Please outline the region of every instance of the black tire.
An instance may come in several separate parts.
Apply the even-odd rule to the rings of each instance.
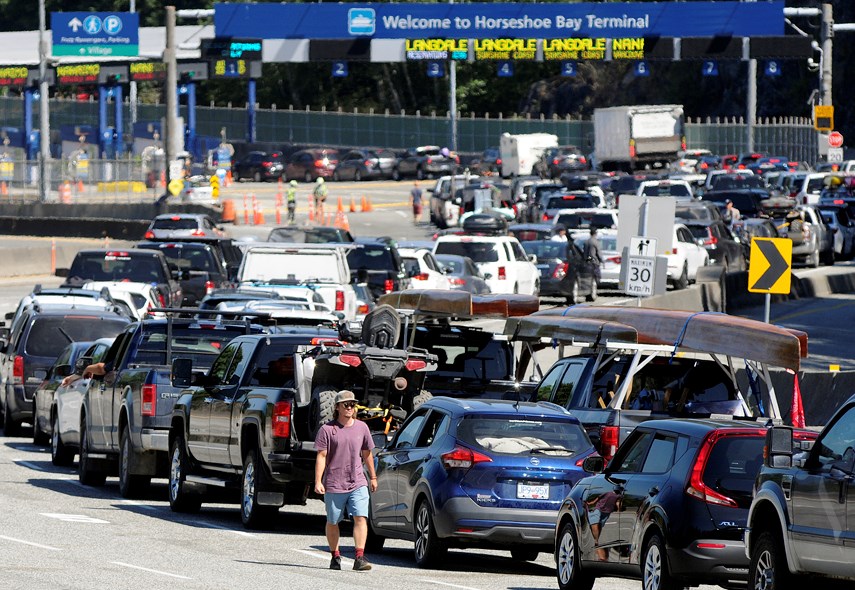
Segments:
[[[383,549],[386,538],[376,533],[373,528],[370,518],[368,520],[368,530],[365,548],[366,551],[370,553],[381,553]]]
[[[4,435],[7,437],[14,437],[20,435],[20,423],[12,419],[11,410],[9,406],[8,399],[6,399],[4,404],[3,419],[3,423]]]
[[[588,302],[595,302],[598,297],[598,287],[597,282],[595,277],[591,284],[591,290],[589,294],[586,298]]]
[[[33,444],[37,446],[47,446],[50,442],[50,437],[40,428],[36,410],[36,404],[34,399],[33,406]]]
[[[567,522],[562,528],[557,540],[555,551],[555,559],[557,567],[557,576],[559,588],[563,590],[591,590],[594,584],[595,577],[581,569],[581,555],[578,537],[573,522]]]
[[[361,171],[357,169],[354,173],[353,181],[360,182],[362,179]]]
[[[684,263],[681,275],[674,283],[674,288],[680,290],[686,289],[689,284],[688,272],[687,263]]]
[[[261,182],[262,180],[262,176],[260,171],[256,171],[253,176],[254,183],[255,182]]]
[[[168,491],[168,495],[171,511],[185,513],[199,512],[202,498],[197,494],[188,492],[185,488],[185,481],[189,468],[189,459],[186,454],[183,436],[178,434],[174,439],[170,448],[170,465]]]
[[[574,280],[572,288],[570,295],[566,297],[566,301],[568,305],[574,305],[580,301],[578,280]]]
[[[517,548],[510,551],[512,559],[525,562],[532,561],[536,560],[539,554],[539,551],[535,549],[523,548]]]
[[[789,570],[782,541],[779,534],[767,531],[760,534],[756,542],[752,544],[749,569],[748,587],[757,590],[791,590],[794,586],[794,578]]]
[[[396,181],[400,181],[402,177],[400,172],[398,168],[394,168],[392,172],[392,180]]]
[[[833,266],[835,262],[836,258],[835,252],[834,252],[833,248],[821,254],[822,264],[829,266]]]
[[[431,508],[427,500],[423,499],[417,507],[414,523],[414,555],[417,566],[421,568],[430,568],[444,558],[447,552],[447,545],[437,536]]]
[[[646,590],[679,590],[685,587],[671,576],[667,558],[665,543],[659,534],[653,534],[648,540],[644,548],[641,558],[642,588]]]
[[[72,448],[65,445],[62,441],[59,431],[58,419],[54,410],[51,417],[51,460],[53,465],[63,467],[72,465],[75,453]]]
[[[241,491],[241,500],[240,509],[242,523],[246,529],[257,530],[270,528],[275,522],[275,516],[278,511],[278,507],[258,505],[258,493],[265,491],[268,482],[263,463],[259,460],[257,449],[251,449],[247,454],[244,461]]]
[[[119,465],[119,486],[120,494],[125,498],[138,498],[145,494],[149,487],[151,482],[151,476],[132,474],[130,470],[132,457],[134,451],[128,426],[122,432],[120,442]]]
[[[327,386],[319,386],[313,389],[309,409],[309,420],[310,436],[313,440],[322,426],[333,419],[335,408],[335,397],[337,392]]]
[[[306,183],[310,183],[313,182],[313,178],[310,171],[306,171],[304,175],[304,180]]]
[[[106,479],[106,472],[95,467],[89,457],[89,443],[86,425],[86,420],[85,415],[81,418],[80,433],[80,455],[78,468],[79,480],[81,484],[89,486],[103,486]]]
[[[234,170],[233,171],[232,178],[234,182],[240,182],[241,178],[240,177],[239,171],[236,169]]]

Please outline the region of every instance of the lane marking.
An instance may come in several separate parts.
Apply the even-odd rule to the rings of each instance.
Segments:
[[[113,561],[112,564],[148,572],[171,577],[188,580],[192,580],[193,578],[176,574],[143,567],[130,564],[122,562]]]
[[[71,522],[93,524],[110,524],[110,522],[105,520],[95,518],[84,515],[53,513],[40,513],[40,515],[60,520],[66,522]]]
[[[479,589],[471,587],[461,585],[423,578],[424,579],[418,579],[421,581],[434,584],[466,590],[479,590]]]
[[[0,539],[4,539],[9,541],[23,544],[53,551],[62,551],[62,549],[54,547],[36,543],[10,537],[2,535],[0,535]]]
[[[215,529],[221,530],[243,536],[254,538],[258,537],[258,535],[251,533],[232,529],[226,526],[213,524],[213,523],[200,522],[199,524],[205,527]]]
[[[34,464],[28,461],[22,460],[16,460],[15,463],[29,468],[35,470],[43,472],[45,471],[45,469]]]
[[[314,558],[325,560],[331,558],[331,553],[322,553],[318,551],[313,551],[293,548],[291,549],[295,551]],[[353,560],[342,555],[342,564],[348,564],[353,562]],[[376,564],[371,563],[373,569],[376,567]]]
[[[401,217],[406,219],[407,217],[407,215],[402,211],[395,211],[395,213]]]
[[[121,506],[132,506],[140,508],[147,510],[156,511],[160,509],[160,507],[147,504],[142,501],[134,500],[119,500],[118,503]]]

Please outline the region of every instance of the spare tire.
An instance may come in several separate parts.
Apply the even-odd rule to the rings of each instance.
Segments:
[[[309,409],[309,433],[311,438],[314,439],[322,426],[334,419],[335,403],[336,391],[327,385],[318,386],[313,389]]]

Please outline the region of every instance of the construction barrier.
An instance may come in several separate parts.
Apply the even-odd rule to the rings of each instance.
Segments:
[[[138,181],[116,181],[114,182],[98,182],[96,185],[96,191],[100,193],[102,192],[107,193],[146,193],[148,190],[144,182]]]

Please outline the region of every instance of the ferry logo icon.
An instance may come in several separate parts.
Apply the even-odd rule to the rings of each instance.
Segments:
[[[376,27],[376,14],[374,8],[351,8],[348,12],[348,32],[352,35],[374,35]]]

